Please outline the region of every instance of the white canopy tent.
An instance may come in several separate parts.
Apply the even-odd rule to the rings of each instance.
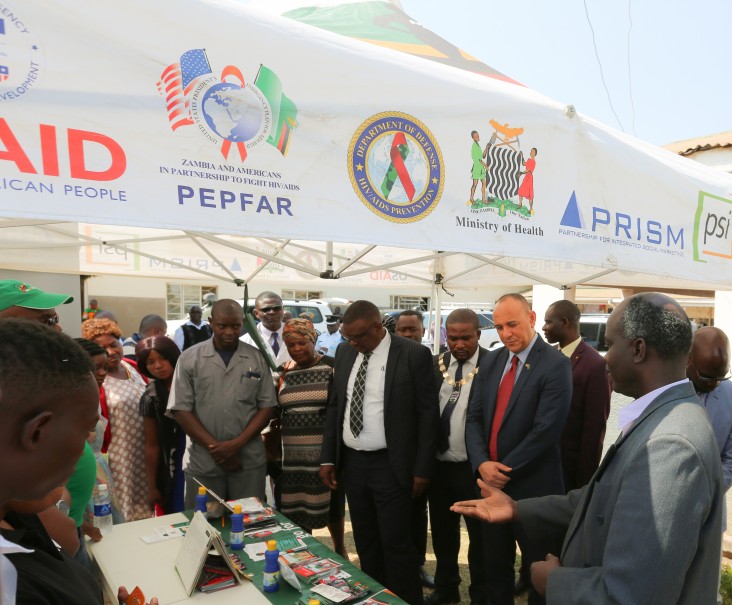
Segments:
[[[376,271],[398,270],[401,279],[473,290],[484,284],[524,287],[538,282],[566,289],[577,284],[702,289],[730,287],[732,177],[617,132],[508,79],[429,34],[416,44],[400,38],[408,18],[391,2],[248,3],[226,0],[131,1],[119,6],[80,0],[24,2],[10,0],[2,17],[7,62],[0,73],[0,245],[3,268],[41,271],[189,277],[204,276],[236,282],[252,280],[278,265],[270,280],[360,280]],[[481,162],[487,165],[483,200]],[[413,54],[442,58],[443,65]],[[390,286],[389,279],[368,282]]]

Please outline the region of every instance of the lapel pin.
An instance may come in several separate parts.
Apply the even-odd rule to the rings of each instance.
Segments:
[[[526,370],[530,370],[530,364],[526,363],[525,365],[524,363],[524,367]]]

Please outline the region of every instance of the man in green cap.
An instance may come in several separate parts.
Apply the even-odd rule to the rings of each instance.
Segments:
[[[55,309],[58,305],[70,303],[74,300],[73,296],[65,294],[49,293],[23,282],[15,280],[0,280],[0,318],[15,318],[36,320],[44,324],[60,330],[59,317]]]

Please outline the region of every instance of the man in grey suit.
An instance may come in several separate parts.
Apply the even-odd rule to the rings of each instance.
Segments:
[[[546,594],[547,603],[567,605],[584,603],[671,604],[694,605],[716,602],[721,544],[722,499],[723,489],[719,454],[712,429],[694,390],[685,376],[691,341],[691,324],[676,301],[660,293],[642,293],[625,300],[617,307],[607,323],[606,340],[609,348],[605,359],[616,391],[636,399],[620,411],[621,436],[608,452],[588,485],[565,495],[515,501],[501,491],[481,483],[484,499],[457,503],[452,510],[494,523],[519,521],[530,535],[546,534],[563,535],[564,541],[559,558],[551,554],[532,566],[532,581],[537,590]]]
[[[412,499],[423,493],[430,482],[436,453],[439,430],[439,409],[432,370],[432,360],[429,350],[416,342],[388,334],[383,326],[378,308],[368,301],[362,300],[353,303],[343,316],[342,335],[346,341],[337,348],[333,382],[330,388],[321,458],[321,480],[333,490],[342,482],[348,501],[356,546],[363,570],[412,605],[422,604],[418,559],[410,536]]]

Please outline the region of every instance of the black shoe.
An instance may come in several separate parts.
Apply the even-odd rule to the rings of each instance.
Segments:
[[[437,589],[424,598],[424,605],[450,605],[460,603],[460,595],[459,590],[456,588],[451,590],[443,590]]]
[[[429,573],[424,566],[420,566],[419,570],[420,578],[421,583],[423,587],[430,588],[435,588],[435,582],[434,576]]]
[[[514,595],[517,596],[521,595],[529,590],[529,581],[521,574],[519,578],[516,582],[514,588]]]

